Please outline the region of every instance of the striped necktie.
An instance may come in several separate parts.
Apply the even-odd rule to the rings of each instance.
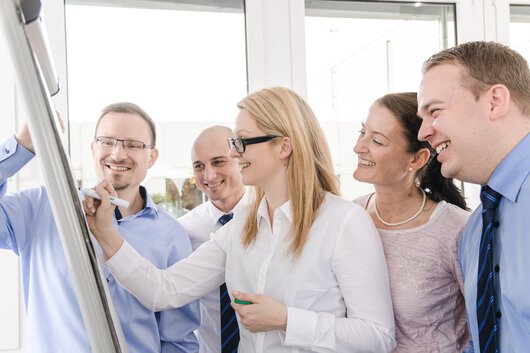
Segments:
[[[220,302],[221,324],[221,337],[222,353],[233,353],[237,352],[239,341],[239,330],[234,309],[230,305],[231,301],[225,283],[223,283],[220,288]],[[229,222],[233,218],[233,213],[228,213],[219,218],[219,223],[223,225]]]
[[[494,353],[499,351],[498,346],[498,336],[496,320],[496,312],[495,293],[493,273],[493,249],[494,229],[498,227],[498,222],[495,221],[495,210],[502,196],[487,185],[482,188],[480,196],[483,208],[482,213],[483,224],[479,255],[477,282],[477,307],[476,307],[479,335],[480,353]]]

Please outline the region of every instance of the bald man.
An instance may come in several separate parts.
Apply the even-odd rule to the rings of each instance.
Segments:
[[[238,209],[244,208],[248,203],[237,160],[232,158],[228,157],[229,149],[227,141],[232,135],[231,129],[224,126],[212,126],[202,131],[194,142],[191,153],[194,177],[200,190],[208,196],[208,201],[196,207],[188,213],[178,219],[189,234],[192,242],[193,251],[204,242],[209,240],[212,233],[218,230],[222,225],[219,221],[222,216],[231,213],[236,216]],[[221,353],[221,336],[220,291],[216,289],[200,299],[201,309],[201,322],[198,332],[200,348],[200,353]]]

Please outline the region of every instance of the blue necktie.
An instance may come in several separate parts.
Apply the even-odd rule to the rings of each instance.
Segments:
[[[234,309],[230,305],[231,301],[225,283],[223,283],[220,288],[220,301],[221,323],[221,335],[222,353],[233,353],[237,352],[239,341],[239,330]],[[233,213],[228,213],[219,218],[219,224],[223,225],[229,222],[233,218]]]
[[[495,291],[493,277],[493,248],[494,228],[498,227],[498,222],[495,222],[495,210],[502,196],[487,185],[482,188],[480,196],[483,208],[482,213],[482,217],[483,223],[478,265],[477,288],[477,307],[476,307],[479,335],[480,353],[493,353],[498,352],[498,337],[496,320],[495,316],[496,314]]]

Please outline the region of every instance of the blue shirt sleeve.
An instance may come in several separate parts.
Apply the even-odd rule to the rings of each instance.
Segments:
[[[5,184],[8,178],[12,176],[17,172],[35,156],[34,154],[26,149],[21,145],[18,144],[14,136],[13,136],[0,145],[0,191],[1,189],[0,195],[4,195],[6,186]]]
[[[165,310],[158,313],[157,317],[161,342],[161,353],[197,352],[199,348],[198,342],[194,332],[200,325],[200,313],[199,302],[196,300],[178,309]],[[192,251],[191,242],[188,234],[179,224],[174,235],[176,239],[180,239],[179,245],[173,245],[168,260],[167,267],[171,266],[175,262],[190,255]]]
[[[0,248],[10,249],[19,255],[28,241],[28,237],[32,232],[28,230],[33,226],[34,222],[32,220],[36,217],[40,209],[39,204],[46,198],[43,189],[33,189],[22,193],[7,195],[7,179],[15,174],[27,163],[34,157],[34,154],[25,149],[23,146],[19,145],[13,136],[0,146]]]

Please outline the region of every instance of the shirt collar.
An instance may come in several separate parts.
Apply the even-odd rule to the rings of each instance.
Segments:
[[[153,212],[158,218],[158,209],[156,205],[149,194],[147,192],[144,186],[140,186],[139,189],[141,195],[144,201],[143,208],[145,211],[149,211]]]
[[[248,198],[249,200],[248,192],[245,188],[245,191],[243,195],[236,205],[235,205],[233,209],[227,212],[224,212],[218,209],[209,199],[208,203],[208,211],[209,217],[212,223],[212,225],[216,225],[220,217],[227,213],[233,212],[235,216],[241,208],[248,204]]]
[[[512,202],[516,202],[519,193],[523,183],[530,172],[530,134],[527,134],[510,152],[501,162],[494,171],[488,183],[490,187],[501,194]]]
[[[149,213],[154,215],[157,219],[159,217],[158,210],[155,203],[154,202],[151,197],[147,192],[145,188],[145,187],[140,185],[139,188],[139,193],[143,200],[143,203],[142,208],[137,214]],[[114,213],[116,220],[120,220],[121,221],[123,217],[120,212],[118,208],[119,207],[116,207]]]
[[[258,208],[258,213],[257,222],[258,230],[260,224],[261,218],[263,218],[270,223],[268,211],[267,201],[265,197],[263,197]],[[290,199],[283,204],[274,211],[279,212],[284,215],[287,220],[292,224],[292,205]]]

